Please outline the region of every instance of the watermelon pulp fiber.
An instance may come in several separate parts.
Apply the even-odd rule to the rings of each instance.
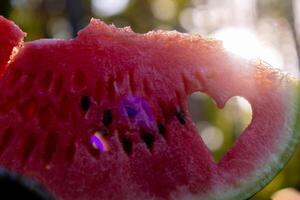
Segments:
[[[128,28],[119,29],[95,19],[72,40],[64,40],[46,39],[22,43],[23,33],[12,22],[0,17],[0,46],[6,47],[0,50],[0,162],[1,166],[33,178],[41,183],[59,199],[244,199],[250,197],[272,179],[288,160],[298,140],[299,96],[298,81],[293,78],[262,63],[246,61],[225,51],[219,42],[197,36],[192,36],[175,32],[150,32],[146,34],[135,34]],[[218,164],[214,163],[212,156],[198,134],[187,108],[187,97],[195,91],[202,91],[212,97],[221,109],[231,96],[243,96],[251,103],[254,119],[231,149]]]

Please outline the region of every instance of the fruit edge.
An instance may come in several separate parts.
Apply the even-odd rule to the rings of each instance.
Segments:
[[[257,171],[253,172],[251,178],[242,180],[236,187],[228,186],[222,188],[222,186],[206,195],[204,199],[215,200],[219,199],[226,200],[246,199],[252,196],[259,191],[269,183],[284,167],[291,157],[299,141],[300,137],[300,81],[293,78],[287,78],[286,84],[287,96],[286,100],[287,104],[286,106],[288,110],[288,119],[282,132],[284,132],[281,144],[277,149],[280,153],[273,153],[269,156],[269,160],[265,164],[264,166],[260,166]],[[195,199],[201,199],[204,197],[200,198],[199,197]]]

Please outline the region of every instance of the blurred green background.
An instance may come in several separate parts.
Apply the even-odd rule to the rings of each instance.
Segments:
[[[87,25],[91,17],[100,18],[108,23],[112,23],[119,27],[131,26],[134,31],[142,33],[155,29],[172,30],[194,34],[200,34],[222,40],[227,49],[249,59],[261,58],[273,66],[283,69],[295,76],[299,76],[298,58],[299,54],[298,38],[300,31],[300,0],[265,0],[261,1],[257,0],[85,0],[0,0],[0,14],[15,21],[28,34],[26,41],[41,38],[70,38],[75,37],[78,30]],[[213,101],[206,94],[196,93],[189,98],[189,107],[200,134],[218,162],[235,141],[251,120],[251,107],[245,99],[238,97],[230,99],[223,110],[217,109]],[[287,166],[267,187],[252,198],[253,200],[274,199],[274,193],[284,188],[292,188],[300,190],[300,148],[299,148]],[[295,197],[284,196],[279,199],[292,200],[296,200]]]

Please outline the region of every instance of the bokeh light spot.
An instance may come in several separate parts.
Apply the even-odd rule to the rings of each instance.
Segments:
[[[91,2],[92,8],[92,12],[97,15],[106,16],[111,16],[116,15],[120,13],[126,9],[130,1],[128,0],[92,0]]]
[[[53,38],[64,39],[68,39],[72,37],[72,33],[71,35],[72,29],[70,23],[64,18],[54,18],[50,20],[49,21],[47,25],[47,29],[48,29],[50,33]]]
[[[153,13],[156,18],[165,21],[170,20],[175,17],[177,8],[175,1],[171,0],[154,0],[153,2],[152,0],[151,8]]]
[[[11,2],[12,6],[16,8],[21,9],[25,7],[27,7],[25,6],[29,3],[28,0],[11,0]]]
[[[185,9],[180,13],[179,20],[180,24],[185,30],[189,31],[194,28],[193,17],[193,9],[191,8],[187,8]]]
[[[274,200],[300,200],[300,192],[299,192],[296,190],[292,188],[287,188],[280,190],[272,195],[271,199]]]
[[[224,140],[224,134],[221,130],[216,127],[212,126],[207,126],[209,127],[204,128],[201,133],[201,136],[204,142],[211,151],[215,151],[219,149],[222,145]]]

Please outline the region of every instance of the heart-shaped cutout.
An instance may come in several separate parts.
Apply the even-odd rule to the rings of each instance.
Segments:
[[[195,92],[188,98],[189,106],[188,104],[189,111],[200,135],[205,143],[212,153],[214,160],[218,163],[222,158],[230,149],[235,142],[243,132],[250,123],[252,118],[252,111],[251,106],[245,98],[236,96],[229,99],[223,109],[219,109],[213,99],[204,93],[199,92]]]

